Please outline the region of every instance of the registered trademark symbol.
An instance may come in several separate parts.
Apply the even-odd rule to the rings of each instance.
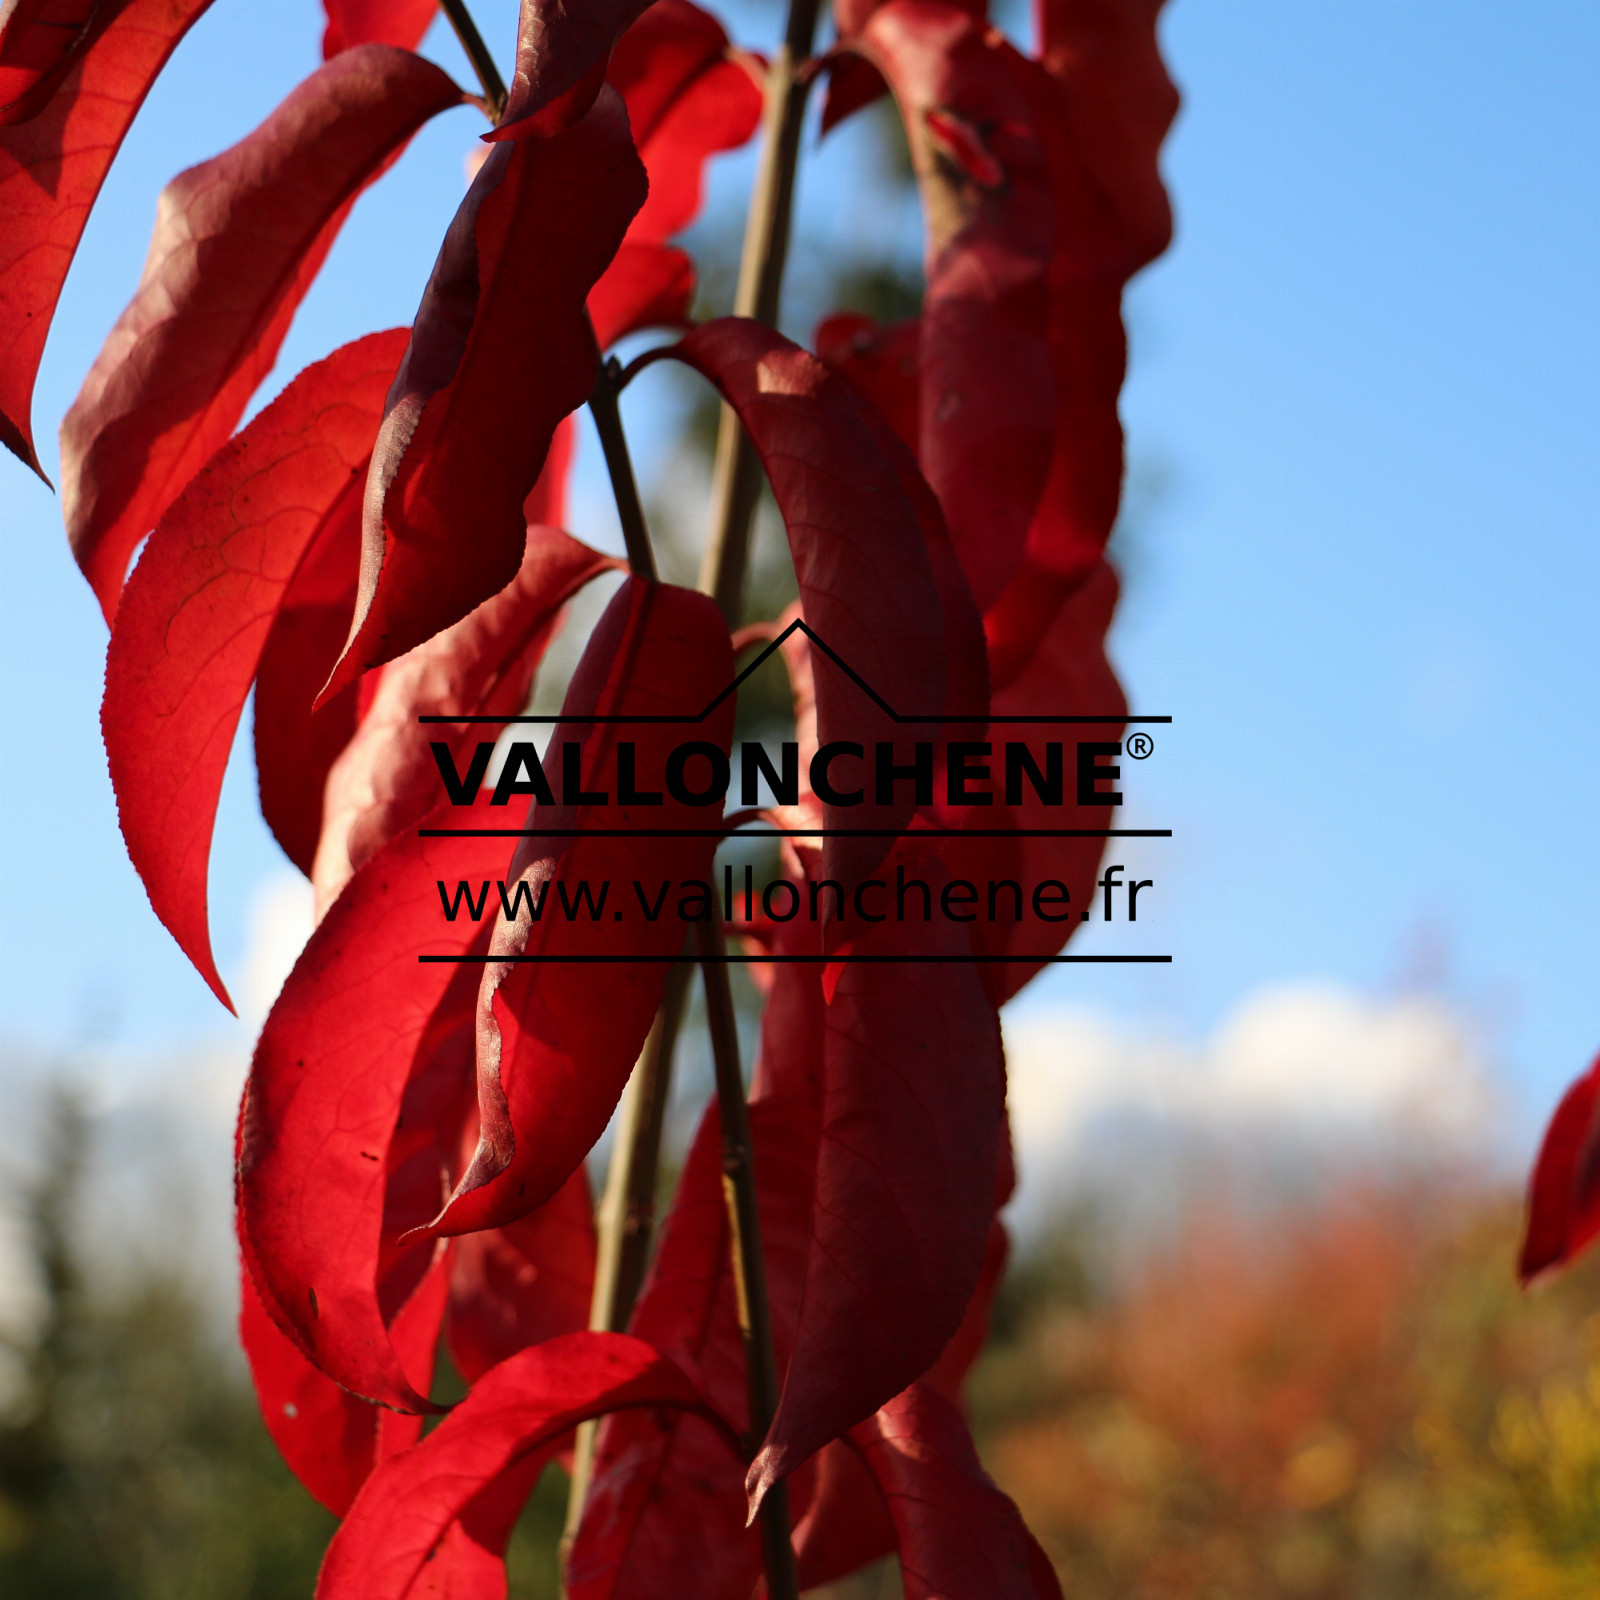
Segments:
[[[1126,746],[1127,753],[1135,759],[1142,760],[1151,755],[1154,747],[1152,737],[1142,732],[1134,733],[1127,741]]]

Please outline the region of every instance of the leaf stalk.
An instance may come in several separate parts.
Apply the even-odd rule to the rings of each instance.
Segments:
[[[487,110],[492,122],[498,123],[504,112],[508,97],[506,86],[476,24],[463,0],[439,0],[440,7],[448,20],[481,85]]]

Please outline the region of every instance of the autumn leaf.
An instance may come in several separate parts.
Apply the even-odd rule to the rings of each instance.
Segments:
[[[515,1485],[523,1493],[563,1436],[580,1421],[603,1413],[638,1407],[676,1407],[716,1418],[694,1383],[674,1364],[640,1340],[625,1335],[582,1332],[534,1346],[498,1366],[476,1385],[469,1396],[420,1444],[382,1464],[365,1485],[328,1550],[317,1585],[318,1600],[405,1600],[425,1562],[453,1559],[439,1548],[457,1522],[466,1524],[509,1473],[522,1472]],[[489,1569],[495,1571],[491,1538],[511,1529],[503,1502],[489,1518],[494,1536],[469,1541],[490,1556]]]
[[[343,51],[364,43],[374,42],[415,50],[439,13],[437,0],[323,0],[327,22],[322,41],[322,57],[327,60]]]
[[[633,577],[616,593],[588,641],[548,747],[554,775],[534,801],[505,877],[516,920],[497,920],[478,999],[479,1144],[477,1154],[432,1230],[449,1235],[508,1222],[543,1203],[561,1186],[605,1128],[655,1015],[670,961],[683,946],[685,889],[709,878],[722,795],[692,803],[661,782],[672,750],[689,740],[701,747],[692,779],[684,767],[681,793],[700,788],[715,757],[725,762],[732,735],[732,697],[694,724],[593,722],[591,718],[695,717],[732,683],[734,665],[726,627],[709,598]],[[623,798],[623,778],[655,801]],[[618,901],[601,906],[591,896],[607,891]],[[652,836],[673,829],[695,831],[691,837]],[[638,963],[617,959],[634,952],[650,959]]]
[[[513,580],[527,536],[522,504],[541,472],[559,422],[588,398],[598,372],[598,351],[583,306],[644,198],[645,181],[618,97],[608,90],[584,119],[557,138],[519,142],[493,151],[478,172],[446,236],[413,326],[411,342],[389,398],[368,474],[358,605],[347,648],[323,693],[328,698],[368,668],[390,660],[458,621]]]
[[[1570,1086],[1557,1108],[1545,1133],[1531,1180],[1525,1233],[1518,1264],[1518,1274],[1524,1284],[1548,1271],[1568,1264],[1600,1237],[1600,1060],[1598,1056],[1587,1072]]]
[[[91,28],[106,19],[98,38],[83,37],[57,60],[67,68],[57,83],[51,74],[48,104],[15,127],[0,127],[0,211],[7,223],[0,235],[0,441],[43,478],[32,433],[31,404],[35,380],[61,289],[104,178],[148,91],[175,48],[212,0],[132,0],[118,9],[103,0]],[[7,23],[6,39],[24,13],[19,9]],[[24,109],[30,103],[20,82]],[[26,21],[40,8],[30,6]]]
[[[446,75],[425,60],[387,46],[367,45],[345,52],[308,77],[257,129],[227,152],[182,174],[164,189],[141,283],[107,340],[62,426],[63,512],[75,557],[111,620],[135,546],[232,431],[251,395],[271,368],[296,309],[314,279],[357,194],[391,164],[423,121],[460,102],[461,93]]]
[[[277,613],[308,551],[353,516],[385,392],[405,343],[402,329],[359,339],[306,370],[210,462],[161,521],[130,580],[109,647],[102,724],[124,838],[156,912],[218,997],[231,1006],[212,954],[207,920],[207,867],[217,802],[238,720]]]

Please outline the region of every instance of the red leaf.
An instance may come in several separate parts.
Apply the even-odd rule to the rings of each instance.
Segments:
[[[317,1585],[318,1600],[404,1600],[430,1557],[476,1499],[523,1462],[531,1479],[565,1434],[581,1420],[606,1412],[639,1407],[676,1407],[712,1414],[696,1387],[679,1368],[638,1339],[616,1334],[576,1333],[528,1349],[488,1373],[461,1404],[421,1444],[382,1464],[368,1481],[329,1548]]]
[[[352,496],[349,507],[301,565],[269,634],[256,680],[254,727],[259,791],[263,815],[286,854],[309,877],[312,873],[322,826],[327,778],[334,764],[356,733],[364,705],[372,703],[378,673],[352,684],[314,712],[313,706],[346,641],[356,588],[360,548],[360,503]],[[565,519],[565,486],[571,451],[571,419],[558,430],[546,466],[522,508],[528,524],[559,526]]]
[[[498,126],[483,137],[490,142],[560,134],[584,117],[594,103],[604,81],[609,57],[620,36],[648,6],[651,0],[589,0],[578,6],[555,0],[522,0],[516,61],[506,107]]]
[[[922,195],[927,224],[925,301],[921,325],[922,398],[919,461],[940,501],[978,606],[984,611],[1016,571],[1048,472],[1056,401],[1046,343],[1052,230],[1049,177],[1031,106],[1016,75],[1022,60],[1001,37],[953,6],[932,0],[894,0],[874,12],[854,46],[886,76],[900,106]]]
[[[469,1383],[475,1383],[492,1367],[526,1347],[588,1326],[595,1264],[595,1229],[587,1174],[581,1167],[546,1205],[503,1228],[464,1235],[456,1243],[450,1287],[448,1342],[456,1366]]]
[[[794,1347],[777,1414],[747,1478],[753,1506],[779,1480],[929,1369],[958,1329],[980,1278],[994,1205],[1004,1110],[1004,1071],[997,1018],[972,965],[926,963],[927,956],[955,956],[971,948],[959,923],[915,920],[921,896],[908,891],[909,920],[880,923],[851,941],[854,954],[913,957],[913,963],[844,966],[826,1014],[822,1116],[812,1239]],[[907,876],[928,883],[932,900],[939,900],[944,873],[935,859]]]
[[[684,924],[669,905],[651,921],[638,903],[687,879],[708,878],[722,798],[695,807],[669,795],[660,804],[566,802],[565,745],[576,745],[583,791],[619,797],[618,743],[634,744],[636,783],[659,794],[669,752],[687,738],[729,751],[734,704],[729,696],[698,724],[614,725],[583,720],[589,717],[695,716],[733,681],[733,660],[727,630],[714,604],[702,595],[633,578],[617,592],[592,635],[566,697],[550,751],[562,750],[561,803],[535,802],[526,825],[533,829],[705,829],[701,837],[673,838],[534,835],[520,841],[507,877],[549,908],[536,922],[522,900],[515,923],[497,921],[478,999],[479,1145],[474,1160],[432,1229],[449,1235],[504,1224],[542,1204],[564,1183],[604,1129],[653,1020],[671,958],[682,948]],[[611,886],[622,902],[570,915],[560,891],[575,897],[582,883]],[[655,964],[634,964],[616,959],[631,952],[655,958]]]
[[[209,5],[211,0],[130,0],[96,38],[73,54],[46,107],[27,122],[0,130],[0,214],[7,220],[0,236],[0,441],[43,478],[31,432],[31,401],[35,379],[60,291],[107,170],[149,89],[179,41]]]
[[[360,498],[352,493],[340,500],[339,511],[304,558],[283,597],[263,647],[256,675],[253,726],[259,798],[263,816],[284,852],[307,877],[311,875],[322,827],[324,795],[328,772],[359,726],[363,683],[355,683],[314,713],[312,707],[347,637],[360,553]]]
[[[471,1019],[477,967],[419,961],[420,955],[465,955],[487,932],[462,908],[454,922],[442,915],[439,884],[481,883],[493,917],[492,879],[505,870],[503,840],[429,838],[409,833],[389,843],[359,871],[312,936],[278,998],[258,1041],[241,1117],[239,1204],[241,1242],[270,1315],[321,1370],[357,1394],[406,1411],[428,1410],[391,1346],[378,1286],[394,1267],[429,1258],[428,1250],[401,1252],[395,1235],[425,1219],[440,1192],[436,1129],[450,1119],[416,1114],[398,1135],[397,1123],[406,1094],[458,1089],[471,1108]],[[403,1217],[386,1214],[392,1146],[414,1138],[426,1172],[434,1173],[431,1204]],[[499,819],[484,795],[473,810],[443,805],[427,819],[435,827],[482,826]],[[439,1077],[410,1089],[414,1069],[438,1065]]]
[[[945,859],[951,873],[977,883],[1009,880],[1022,886],[1021,916],[1013,896],[996,897],[997,917],[981,919],[970,928],[979,953],[1014,959],[980,968],[985,988],[997,1006],[1013,996],[1043,968],[1045,958],[1058,952],[1081,925],[1081,913],[1092,908],[1096,877],[1107,842],[1098,838],[1025,837],[1025,831],[1052,828],[1104,829],[1113,821],[1111,805],[1077,806],[1071,736],[1065,745],[1063,805],[1046,805],[1025,781],[1020,805],[1006,806],[1001,783],[992,806],[975,806],[968,817],[973,829],[1012,830],[1007,837],[958,840],[946,847]],[[994,694],[995,716],[1123,715],[1127,704],[1105,653],[1105,637],[1117,597],[1117,581],[1104,562],[1059,608],[1044,639],[1032,651],[1020,675]],[[994,726],[992,740],[1028,743],[1041,768],[1046,764],[1042,746],[1072,731],[1043,724]],[[1116,743],[1124,731],[1119,722],[1077,728],[1077,739]],[[1064,886],[1068,899],[1037,908],[1033,891],[1049,881]]]
[[[1032,104],[1049,159],[1055,243],[1050,270],[1049,349],[1058,398],[1050,476],[1028,539],[1028,560],[1036,572],[1013,580],[1028,592],[1053,581],[1060,593],[1081,581],[1097,562],[1116,519],[1123,474],[1123,437],[1116,406],[1127,358],[1120,297],[1129,277],[1163,250],[1171,239],[1171,214],[1156,161],[1178,98],[1161,62],[1155,31],[1159,0],[1112,6],[1097,0],[1051,0],[1042,7],[1045,65],[1016,62],[1018,77]]]
[[[936,715],[969,689],[949,681],[941,595],[917,507],[902,478],[903,458],[892,458],[849,386],[781,335],[748,319],[724,318],[702,325],[674,347],[674,354],[710,379],[736,411],[762,460],[787,530],[806,622],[866,685],[865,689],[826,657],[814,660],[820,738],[825,742],[855,742],[869,752],[880,742],[895,745],[897,760],[910,764],[912,739],[899,730],[892,715]],[[842,761],[833,776],[838,784],[862,783],[862,802],[852,806],[825,803],[824,816],[829,828],[898,830],[914,810],[901,784],[892,803],[877,804],[871,774]],[[860,876],[884,857],[884,839],[828,839],[823,851],[828,877]]]
[[[914,1384],[849,1434],[884,1495],[895,1529],[906,1600],[1060,1600],[1060,1586],[1012,1503],[983,1472],[964,1421],[956,1407],[925,1384]]]
[[[523,556],[526,528],[522,504],[540,473],[559,422],[588,398],[598,371],[598,354],[583,304],[644,198],[645,182],[618,97],[608,91],[584,120],[556,139],[525,141],[489,154],[451,225],[417,315],[410,346],[390,394],[368,478],[361,577],[352,636],[323,696],[343,688],[364,669],[392,659],[456,622],[511,581]]]
[[[880,327],[861,314],[836,313],[819,324],[813,340],[818,356],[869,402],[906,446],[916,453],[920,430],[920,388],[917,363],[920,344],[920,323],[916,318]]]
[[[885,1498],[857,1452],[844,1440],[834,1440],[818,1455],[814,1490],[805,1515],[795,1523],[794,1538],[799,1584],[803,1591],[827,1585],[895,1552],[896,1535]]]
[[[376,1463],[418,1441],[423,1418],[392,1412],[352,1395],[314,1367],[268,1315],[247,1270],[241,1273],[240,1334],[266,1427],[291,1470],[314,1497],[336,1515],[343,1516]],[[392,1333],[404,1367],[420,1389],[427,1389],[447,1283],[443,1256],[399,1314]]]
[[[115,17],[127,0],[12,0],[0,25],[0,127],[30,120],[45,108],[64,76]]]
[[[713,154],[745,145],[760,124],[763,92],[749,65],[732,54],[725,30],[715,17],[686,0],[656,0],[618,41],[606,78],[623,96],[634,138],[650,179],[650,193],[629,231],[630,239],[663,242],[688,227],[702,205],[704,164]]]
[[[323,0],[327,22],[322,41],[322,54],[326,60],[347,49],[364,43],[377,42],[414,51],[438,14],[437,0]]]
[[[529,527],[522,564],[512,582],[458,623],[375,672],[363,695],[367,702],[356,733],[328,770],[322,805],[322,830],[312,874],[320,916],[353,874],[383,843],[420,819],[438,802],[440,774],[433,747],[444,742],[460,772],[466,770],[468,753],[479,741],[494,741],[505,723],[419,726],[419,716],[508,718],[521,711],[563,607],[590,579],[621,564],[551,527]]]
[[[589,1499],[567,1566],[567,1592],[575,1600],[747,1600],[762,1568],[757,1533],[746,1526],[745,1463],[719,1434],[691,1414],[638,1412],[609,1419],[601,1430]],[[631,1323],[631,1331],[696,1375],[705,1394],[729,1420],[744,1428],[748,1417],[744,1358],[734,1293],[716,1106],[704,1115],[686,1162],[650,1276]],[[816,1132],[816,1105],[770,1096],[749,1108],[764,1257],[779,1369],[787,1362],[809,1235]],[[817,991],[816,969],[785,967],[779,973],[779,986],[791,989],[797,978]],[[773,1039],[773,1024],[767,1021],[763,1038]]]
[[[1600,1059],[1599,1055],[1591,1066],[1566,1092],[1547,1128],[1531,1179],[1526,1230],[1518,1265],[1519,1277],[1524,1284],[1548,1270],[1569,1264],[1600,1235]]]
[[[291,320],[360,190],[387,169],[422,122],[460,101],[461,93],[445,74],[421,58],[379,44],[347,51],[306,79],[261,126],[227,152],[180,175],[164,190],[140,287],[109,336],[62,427],[63,510],[74,554],[111,619],[136,545],[230,433],[254,390],[272,366]]]
[[[688,256],[664,243],[692,223],[702,203],[704,165],[713,153],[745,144],[759,122],[763,95],[750,71],[731,53],[725,32],[714,17],[685,0],[657,0],[623,36],[611,59],[606,80],[623,95],[635,141],[649,178],[649,197],[629,228],[623,247],[588,299],[600,347],[604,348],[629,332],[652,325],[680,326],[687,323],[695,289],[694,270]]]
[[[213,821],[233,735],[275,616],[307,552],[359,500],[362,468],[375,433],[384,390],[403,346],[404,332],[390,331],[353,342],[305,371],[198,475],[153,535],[128,586],[109,649],[102,723],[124,837],[157,914],[225,1005],[230,1003],[214,964],[207,923],[206,876]]]

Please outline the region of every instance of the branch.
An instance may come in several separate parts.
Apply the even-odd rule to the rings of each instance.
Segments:
[[[480,33],[463,0],[439,0],[440,7],[449,21],[480,82],[491,121],[498,123],[507,103],[507,90],[496,65]]]
[[[623,375],[619,361],[613,356],[602,363],[589,404],[599,435],[613,490],[631,570],[636,574],[655,581],[658,575],[618,408],[618,396]]]
[[[800,138],[810,79],[799,71],[810,55],[820,0],[791,0],[786,35],[767,72],[761,158],[745,232],[734,313],[776,325],[787,253]],[[712,490],[713,515],[698,586],[715,599],[733,627],[739,622],[751,522],[761,486],[760,464],[731,406],[722,406]]]

